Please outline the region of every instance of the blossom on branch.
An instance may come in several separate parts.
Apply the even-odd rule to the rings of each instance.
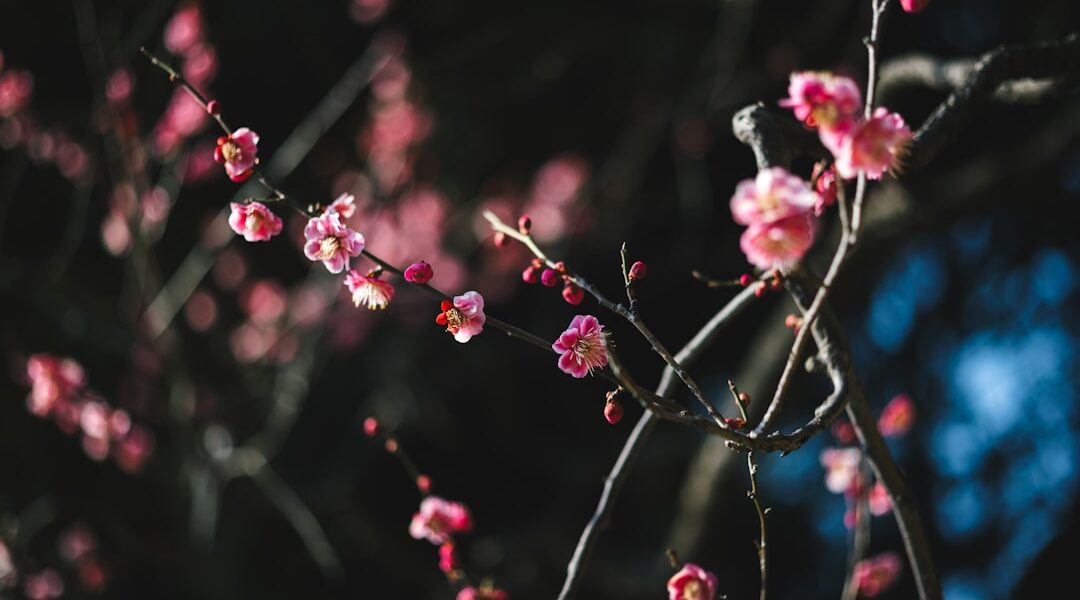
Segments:
[[[795,215],[776,222],[761,222],[752,224],[743,234],[740,239],[740,247],[750,263],[762,269],[784,268],[797,263],[805,254],[813,242],[814,234],[813,222],[808,215]]]
[[[235,182],[245,181],[252,173],[257,161],[257,145],[260,137],[248,128],[244,127],[236,130],[232,134],[218,138],[214,154],[215,161],[224,164],[226,172],[230,179]]]
[[[853,125],[857,119],[862,106],[861,94],[857,85],[850,78],[839,76],[824,72],[797,72],[791,74],[789,86],[789,97],[780,101],[780,106],[792,108],[797,118],[813,128],[817,126],[834,130],[847,128]]]
[[[901,116],[879,107],[871,118],[861,123],[851,132],[836,136],[822,136],[822,140],[833,153],[836,159],[836,169],[839,175],[846,179],[854,178],[860,171],[864,171],[869,179],[880,179],[884,172],[896,169],[907,145],[912,137],[912,133]]]
[[[490,584],[484,584],[479,587],[467,586],[460,590],[455,600],[508,600],[509,596],[505,591],[491,586]]]
[[[344,285],[350,291],[354,305],[358,307],[362,305],[371,310],[380,310],[386,308],[394,296],[395,288],[389,283],[380,279],[377,275],[370,274],[366,277],[354,269],[346,274]]]
[[[228,222],[233,231],[249,242],[267,241],[282,231],[283,224],[281,219],[265,205],[256,201],[245,203],[230,203],[231,211]]]
[[[902,562],[899,556],[894,552],[889,552],[857,562],[854,567],[852,576],[859,597],[875,597],[888,590],[896,581],[902,569]]]
[[[775,167],[759,171],[755,179],[748,179],[739,183],[731,200],[731,211],[736,222],[745,225],[750,225],[761,222],[774,222],[795,215],[805,214],[811,211],[819,201],[819,197],[804,180],[790,174],[783,168]]]
[[[569,326],[552,345],[553,350],[561,354],[557,364],[560,370],[576,378],[583,378],[594,369],[608,366],[608,355],[604,338],[603,327],[593,315],[577,315],[572,320]]]
[[[464,294],[442,302],[440,308],[441,312],[436,319],[437,324],[446,326],[446,331],[454,335],[455,340],[461,343],[466,343],[474,336],[482,332],[486,317],[484,310],[484,299],[480,294],[474,291],[469,291]]]
[[[454,534],[466,532],[472,530],[472,519],[467,507],[458,502],[449,501],[437,496],[428,496],[422,500],[419,512],[415,513],[409,527],[410,535],[416,539],[426,539],[436,545],[441,545],[447,542]]]
[[[337,213],[343,220],[351,218],[355,213],[357,209],[355,202],[355,195],[347,193],[342,193],[336,198],[326,210],[327,213],[332,212]]]
[[[360,255],[365,245],[365,241],[363,235],[345,226],[336,212],[328,212],[322,216],[310,219],[304,230],[305,239],[304,252],[308,259],[322,262],[330,273],[340,273],[346,269],[350,258]]]
[[[717,586],[717,577],[712,573],[693,563],[685,563],[681,570],[671,577],[667,583],[667,588],[669,595],[669,600],[714,600]]]

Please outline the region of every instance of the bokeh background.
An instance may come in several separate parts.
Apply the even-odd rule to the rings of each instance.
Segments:
[[[452,598],[433,547],[406,532],[419,496],[396,461],[360,431],[364,416],[378,415],[442,495],[469,504],[477,525],[460,546],[470,571],[491,577],[515,598],[553,598],[606,475],[641,409],[627,403],[627,417],[613,428],[602,417],[605,382],[573,380],[556,369],[553,357],[489,331],[463,347],[431,323],[437,309],[429,297],[403,287],[386,312],[353,308],[339,282],[305,260],[295,245],[303,223],[293,216],[271,244],[247,244],[224,229],[220,211],[239,191],[210,159],[217,130],[137,53],[141,44],[168,58],[222,104],[226,120],[259,132],[262,161],[291,195],[310,203],[353,192],[362,208],[354,221],[373,251],[398,263],[430,260],[442,289],[482,291],[493,314],[552,340],[579,311],[599,315],[640,382],[655,382],[663,366],[634,332],[591,302],[571,307],[552,289],[520,283],[528,257],[519,247],[496,249],[478,213],[490,207],[509,219],[528,211],[544,245],[614,297],[620,295],[619,244],[650,266],[640,291],[643,314],[663,341],[677,348],[736,290],[704,287],[690,271],[731,279],[748,270],[727,205],[735,183],[754,174],[753,154],[730,134],[731,116],[744,105],[782,98],[792,69],[831,69],[864,80],[869,1],[444,2],[413,0],[176,2],[0,1],[0,268],[0,534],[22,579],[52,568],[71,598]],[[915,400],[916,421],[911,433],[889,442],[919,499],[949,600],[1026,598],[1071,588],[1077,550],[1080,239],[1075,217],[1080,196],[1080,105],[1074,83],[1037,104],[987,103],[929,166],[873,188],[867,234],[831,296],[849,335],[859,373],[876,410],[901,392]],[[731,599],[756,594],[755,523],[742,460],[695,431],[661,424],[629,479],[587,573],[579,598],[663,598],[667,548],[716,572]],[[762,459],[763,499],[770,507],[770,589],[774,598],[825,598],[839,595],[848,554],[844,499],[825,490],[820,453],[838,442],[825,433],[791,456]],[[914,51],[942,58],[973,58],[1000,45],[1060,39],[1080,26],[1080,6],[1071,0],[938,0],[918,16],[890,10],[883,35],[883,62]],[[26,357],[41,352],[74,358],[85,367],[89,386],[153,435],[138,465],[90,456],[79,436],[27,412]],[[753,307],[692,370],[712,397],[722,398],[730,376],[755,398],[770,396],[792,335],[783,325],[789,301],[771,295]],[[881,100],[917,126],[946,94],[914,85],[893,90]],[[798,379],[783,428],[805,420],[828,387],[807,375]],[[894,521],[886,515],[873,521],[871,552],[902,550]],[[96,539],[94,574],[68,559],[72,530]],[[828,260],[832,225],[827,218],[810,265]],[[914,598],[909,570],[883,598]],[[5,599],[25,596],[18,583],[0,590]]]

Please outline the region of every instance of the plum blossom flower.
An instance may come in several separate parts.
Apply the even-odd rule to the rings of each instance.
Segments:
[[[29,103],[33,92],[34,83],[32,74],[28,71],[8,70],[0,75],[0,117],[9,117],[26,107]]]
[[[433,270],[430,264],[422,260],[408,266],[404,272],[404,278],[411,283],[422,284],[428,283],[433,278]]]
[[[819,171],[820,163],[815,168],[814,186],[818,196],[818,201],[814,207],[814,216],[821,216],[829,206],[835,203],[838,196],[838,186],[836,169],[832,166]]]
[[[344,220],[351,218],[355,213],[357,209],[355,202],[355,195],[347,193],[342,193],[336,198],[326,210],[327,213],[332,212],[339,214],[341,219]]]
[[[557,364],[560,370],[576,378],[583,378],[594,369],[608,365],[608,355],[604,339],[603,327],[593,315],[577,315],[572,320],[569,326],[552,345],[553,350],[561,354]]]
[[[31,600],[50,600],[62,596],[64,591],[64,584],[62,578],[56,570],[49,568],[33,574],[28,575],[23,583],[23,592],[25,596]]]
[[[494,587],[489,584],[484,584],[479,587],[467,586],[460,590],[455,600],[508,600],[509,596],[505,591]]]
[[[899,0],[903,10],[908,13],[916,13],[921,11],[927,7],[930,1],[931,0]]]
[[[751,224],[741,237],[740,246],[750,263],[762,269],[784,268],[798,262],[805,254],[813,242],[814,232],[813,223],[807,215],[796,215],[774,222],[760,222]]]
[[[358,307],[362,305],[369,310],[380,310],[386,308],[394,296],[395,288],[389,283],[380,279],[377,274],[369,273],[366,277],[354,269],[346,274],[344,286],[350,291],[354,305]]]
[[[904,435],[910,430],[914,420],[914,404],[910,396],[906,394],[898,394],[885,406],[879,418],[878,425],[879,430],[884,436],[888,437]]]
[[[810,126],[819,126],[826,129],[839,130],[845,129],[853,125],[861,109],[861,96],[858,86],[849,78],[822,72],[798,72],[790,74],[789,97],[780,101],[780,106],[793,108],[796,118]]]
[[[345,226],[336,212],[329,212],[321,216],[310,219],[304,230],[306,242],[304,248],[305,255],[312,261],[321,261],[330,273],[340,273],[348,267],[349,258],[357,256],[362,252],[365,242],[363,235]]]
[[[40,417],[46,417],[58,403],[66,404],[74,400],[73,396],[85,387],[85,372],[79,363],[71,359],[64,359],[48,354],[35,354],[27,360],[27,374],[31,383],[31,393],[27,400],[29,411]]]
[[[464,294],[442,302],[440,308],[442,312],[436,318],[437,324],[446,326],[446,331],[454,335],[454,339],[461,343],[466,343],[474,336],[482,332],[486,317],[484,310],[484,299],[480,294],[474,291],[469,291]]]
[[[838,494],[842,493],[847,494],[853,493],[858,487],[861,458],[861,451],[856,448],[828,448],[823,451],[820,457],[820,462],[826,470],[826,487],[830,492]]]
[[[735,222],[746,225],[762,222],[774,222],[790,216],[809,213],[821,199],[801,178],[792,175],[779,166],[759,171],[754,179],[748,179],[739,183],[731,200],[731,209]]]
[[[693,563],[685,563],[683,568],[671,577],[666,584],[669,595],[669,600],[714,600],[717,586],[717,577],[712,573]]]
[[[233,182],[244,182],[252,173],[257,161],[257,145],[260,137],[248,128],[244,127],[236,130],[232,134],[218,138],[214,154],[215,162],[224,163],[226,173]]]
[[[912,137],[912,133],[901,116],[879,106],[871,118],[861,123],[852,131],[847,134],[831,137],[823,135],[822,140],[835,156],[837,174],[846,179],[854,178],[861,169],[869,179],[880,179],[885,171],[895,169],[898,165],[906,146]]]
[[[894,552],[887,552],[877,556],[862,560],[854,566],[852,577],[860,597],[875,597],[889,589],[896,581],[902,569],[902,562],[899,556]]]
[[[870,511],[874,516],[881,516],[889,513],[892,509],[891,502],[889,498],[887,490],[881,482],[877,482],[871,488],[868,493],[868,503]]]
[[[256,201],[245,203],[230,203],[231,211],[229,219],[229,224],[232,230],[249,242],[267,241],[282,231],[283,225],[282,220],[264,204]]]
[[[426,539],[437,546],[445,543],[455,534],[469,531],[472,527],[472,519],[467,507],[460,503],[451,501],[435,496],[428,496],[422,500],[419,511],[413,515],[409,528],[410,535],[416,539]]]

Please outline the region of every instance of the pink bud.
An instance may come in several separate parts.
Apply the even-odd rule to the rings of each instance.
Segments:
[[[518,220],[517,227],[518,225],[518,231],[524,235],[528,235],[532,225],[530,217],[527,215],[522,215]]]
[[[900,0],[900,3],[904,11],[908,13],[916,13],[921,11],[927,7],[929,3],[929,0]]]
[[[211,100],[206,104],[206,109],[207,113],[211,115],[216,116],[220,115],[220,103],[216,100]]]
[[[584,298],[584,291],[576,285],[572,283],[567,283],[562,292],[562,296],[567,303],[575,306],[581,304]]]
[[[363,432],[369,437],[377,436],[380,430],[380,425],[377,419],[373,417],[366,417],[363,422]]]
[[[530,266],[523,270],[522,275],[522,280],[526,283],[530,284],[534,284],[538,282],[540,278],[539,274],[537,269],[532,266]]]
[[[426,284],[433,278],[433,270],[430,264],[425,261],[419,261],[409,266],[404,272],[405,279],[410,282],[420,284]]]
[[[418,489],[421,493],[426,494],[430,492],[431,486],[431,481],[429,476],[422,474],[417,476],[416,480],[416,484]]]
[[[507,244],[506,234],[502,232],[496,232],[493,237],[494,245],[497,247],[505,247]]]
[[[725,424],[734,429],[740,429],[745,427],[746,423],[745,419],[741,418],[725,418],[724,420]]]
[[[396,440],[392,438],[387,439],[384,446],[386,451],[391,454],[395,454],[398,449],[398,444]]]
[[[541,274],[540,280],[543,285],[547,287],[553,287],[557,285],[560,279],[559,273],[552,269],[546,267]]]
[[[752,276],[748,274],[742,274],[739,279],[739,283],[744,287],[748,286],[753,280]]]
[[[755,290],[755,296],[762,297],[768,289],[768,285],[764,282],[759,282]]]
[[[622,418],[624,413],[621,403],[616,400],[610,400],[605,404],[604,413],[605,419],[612,425],[617,424]]]
[[[646,265],[641,261],[637,261],[632,264],[627,277],[632,281],[637,281],[645,278],[647,271]]]

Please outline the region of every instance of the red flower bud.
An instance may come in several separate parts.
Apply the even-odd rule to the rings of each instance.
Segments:
[[[604,413],[605,419],[612,425],[617,424],[622,418],[624,413],[622,405],[619,401],[612,399],[605,404]]]
[[[739,284],[745,287],[749,285],[753,281],[753,277],[748,274],[742,274],[739,279]]]
[[[544,269],[541,275],[540,280],[543,285],[547,287],[553,287],[557,285],[560,279],[559,273],[552,269]]]
[[[584,298],[584,291],[576,285],[572,283],[567,283],[564,287],[562,294],[563,299],[568,303],[575,306],[581,304]]]
[[[431,486],[431,481],[429,476],[422,474],[417,476],[416,481],[416,485],[418,489],[422,494],[426,494],[430,492]]]
[[[527,215],[523,215],[519,217],[517,225],[518,231],[524,235],[528,235],[531,228],[531,218]]]
[[[531,265],[524,269],[522,273],[522,280],[526,283],[530,284],[534,284],[538,282],[540,278],[540,276],[537,269]]]
[[[211,100],[206,104],[206,109],[207,113],[211,115],[216,116],[220,115],[220,103],[216,100]]]
[[[631,265],[628,275],[629,281],[637,281],[645,278],[647,271],[646,265],[641,261],[636,261]]]
[[[407,267],[404,273],[404,278],[410,282],[420,284],[426,284],[433,278],[433,270],[430,264],[425,261],[419,261]]]
[[[900,3],[904,11],[908,13],[916,13],[921,11],[927,7],[930,0],[900,0]]]
[[[496,232],[493,237],[494,245],[497,247],[504,247],[507,245],[507,241],[506,234],[502,232]]]
[[[369,437],[373,437],[379,434],[380,428],[380,424],[375,417],[366,417],[363,422],[363,432]]]

